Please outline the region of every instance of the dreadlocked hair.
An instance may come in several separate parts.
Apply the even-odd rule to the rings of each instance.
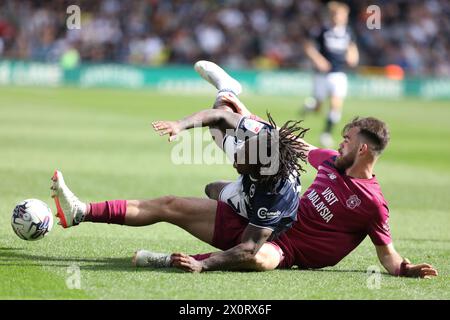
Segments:
[[[278,157],[279,165],[277,172],[272,175],[262,175],[260,182],[265,185],[274,192],[278,182],[288,179],[291,175],[295,173],[300,176],[301,172],[306,172],[299,161],[306,163],[307,155],[307,145],[301,140],[309,129],[301,127],[302,120],[295,121],[293,120],[287,121],[281,128],[277,128],[276,123],[268,111],[267,114],[268,121],[275,129],[268,133],[268,138],[272,141],[268,145],[273,147],[269,147],[272,160],[274,156]],[[279,138],[275,148],[274,149],[273,139]]]

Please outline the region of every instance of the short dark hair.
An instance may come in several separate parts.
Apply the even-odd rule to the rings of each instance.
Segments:
[[[382,121],[373,117],[368,117],[362,118],[356,117],[342,129],[344,135],[347,131],[355,127],[359,128],[359,136],[363,138],[370,145],[372,150],[379,156],[386,147],[390,139],[390,135],[389,130],[386,124]]]

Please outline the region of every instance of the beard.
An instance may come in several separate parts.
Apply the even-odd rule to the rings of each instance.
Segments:
[[[349,168],[354,164],[356,157],[357,151],[356,147],[355,150],[353,150],[346,155],[345,156],[341,155],[339,155],[336,159],[334,164],[336,168],[340,171],[344,171]]]

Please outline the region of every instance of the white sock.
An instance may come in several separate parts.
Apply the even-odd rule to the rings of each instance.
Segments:
[[[234,94],[236,96],[238,95],[232,90],[227,88],[223,88],[219,90],[217,94],[217,97],[222,97],[220,96],[226,95],[230,93]]]

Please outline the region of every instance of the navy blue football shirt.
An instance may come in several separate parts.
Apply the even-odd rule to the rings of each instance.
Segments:
[[[248,218],[250,224],[260,227],[272,229],[273,233],[270,239],[274,239],[282,233],[291,227],[293,222],[297,220],[297,213],[301,188],[300,180],[296,173],[292,173],[289,178],[278,182],[274,189],[270,188],[247,174],[239,176],[238,182],[240,197],[236,197],[227,199],[227,203],[239,214]],[[265,130],[275,130],[270,124],[245,117],[243,117],[240,121],[236,129],[236,133],[233,138],[236,145],[243,144],[246,138],[249,138],[260,133]]]

